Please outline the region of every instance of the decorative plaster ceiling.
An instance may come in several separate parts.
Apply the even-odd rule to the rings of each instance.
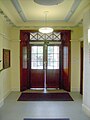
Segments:
[[[35,0],[33,1],[40,5],[47,5],[48,6],[53,5],[57,5],[63,2],[65,0]]]
[[[63,26],[64,27],[71,26],[71,27],[76,25],[80,23],[82,23],[81,22],[83,18],[83,13],[85,9],[90,8],[90,0],[61,0],[61,2],[60,4],[60,0],[0,0],[0,14],[3,15],[6,20],[7,21],[15,26],[22,26],[26,27],[30,26],[34,28],[39,28],[37,27],[43,26],[44,20],[44,12],[47,11],[48,11],[47,22],[48,25],[58,28],[57,27]],[[39,1],[40,4],[37,4],[38,2]],[[42,1],[45,3],[40,3]],[[52,5],[51,3],[50,1],[52,1]],[[43,4],[45,5],[40,5]],[[45,1],[47,2],[44,2]]]

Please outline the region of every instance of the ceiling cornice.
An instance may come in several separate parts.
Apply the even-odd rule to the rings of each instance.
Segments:
[[[79,5],[81,1],[82,0],[74,0],[74,2],[70,10],[64,20],[65,21],[69,21],[72,16]]]
[[[23,22],[30,22],[32,20],[28,20],[25,15],[20,5],[18,0],[11,0],[12,2],[12,3],[16,9]],[[57,20],[60,22],[64,21],[65,22],[69,21],[71,17],[72,16],[79,5],[81,1],[82,0],[74,0],[74,3],[73,3],[71,8],[66,16],[64,20]],[[38,20],[33,20],[36,22],[38,22]],[[58,22],[53,20],[52,20],[52,22]]]
[[[24,14],[22,9],[20,5],[18,0],[11,0],[19,15],[23,21],[24,22],[28,21],[27,20],[25,14]]]

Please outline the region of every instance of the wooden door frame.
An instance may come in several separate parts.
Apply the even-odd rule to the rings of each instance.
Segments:
[[[22,60],[22,48],[24,45],[27,46],[29,45],[30,39],[30,32],[38,32],[34,30],[20,30],[20,41],[21,39],[20,44],[20,91],[25,91],[23,90],[28,89],[29,85],[30,87],[28,77],[27,78],[26,85],[24,85],[23,76]],[[71,30],[58,30],[54,32],[60,32],[61,34],[62,47],[63,49],[63,46],[67,45],[69,50],[69,52],[70,52],[70,46],[71,34]],[[70,73],[71,75],[70,69],[71,71],[70,65],[71,61],[70,63],[70,55],[72,54],[69,53],[69,57],[68,55],[69,59],[69,64],[68,62],[69,68],[68,67],[69,71],[69,77],[67,78],[68,84],[68,88],[67,88],[64,90],[70,91]],[[27,68],[27,73],[28,75],[28,71],[31,69],[29,68]],[[63,55],[61,56],[62,58],[63,60]],[[62,76],[62,71],[60,73]],[[59,40],[58,42],[60,42]],[[62,65],[61,67],[63,67]],[[28,63],[28,60],[27,61]]]
[[[84,95],[83,94],[83,41],[81,41],[80,44],[80,94]]]

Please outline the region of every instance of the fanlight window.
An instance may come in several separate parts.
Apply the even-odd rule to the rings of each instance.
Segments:
[[[30,40],[58,40],[56,41],[60,40],[59,41],[61,40],[61,36],[60,32],[52,32],[54,33],[45,34],[38,32],[30,32]]]

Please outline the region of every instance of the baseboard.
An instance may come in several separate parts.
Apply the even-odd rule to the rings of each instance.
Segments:
[[[4,105],[4,101],[3,98],[0,102],[0,108]]]
[[[12,91],[7,91],[9,92],[5,93],[5,96],[4,94],[3,99],[7,99],[6,98],[11,92]]]
[[[90,118],[90,107],[89,109],[86,105],[82,104],[82,108],[86,115],[87,114]]]
[[[10,91],[20,92],[20,88],[12,88],[12,90]]]
[[[6,98],[11,92],[12,91],[7,91],[9,92],[5,93],[5,95],[4,95],[2,100],[0,102],[0,106],[1,108],[4,104],[4,101]]]

